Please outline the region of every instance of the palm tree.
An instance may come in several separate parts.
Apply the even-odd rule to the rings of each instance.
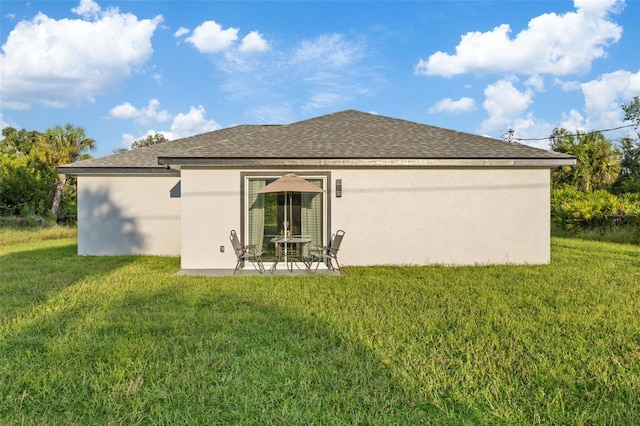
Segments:
[[[611,141],[607,140],[601,133],[597,132],[578,134],[579,143],[584,146],[588,160],[589,181],[584,189],[602,189],[613,183],[618,177],[621,170],[621,156],[619,150],[612,145]]]
[[[48,130],[40,136],[36,145],[36,155],[44,164],[53,167],[74,162],[92,157],[84,152],[95,149],[95,140],[86,136],[85,129],[68,124],[64,128],[58,125]],[[54,197],[51,209],[52,214],[57,215],[62,199],[63,190],[68,177],[64,174],[58,174]]]
[[[616,180],[620,172],[621,164],[620,152],[614,145],[599,132],[585,132],[579,131],[574,135],[565,129],[555,128],[551,137],[551,146],[553,150],[576,156],[576,165],[565,167],[553,173],[555,184],[560,185],[567,184],[588,192],[605,188]]]

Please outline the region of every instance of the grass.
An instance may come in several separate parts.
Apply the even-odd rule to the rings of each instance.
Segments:
[[[573,238],[597,241],[605,241],[626,244],[640,244],[640,226],[636,225],[624,225],[612,227],[585,229],[580,229],[570,232],[557,224],[552,223],[552,235],[560,237]]]
[[[78,257],[72,230],[0,234],[0,424],[561,424],[639,424],[640,415],[640,247],[564,238],[553,238],[551,265],[533,266],[429,267],[345,267],[344,277],[245,277],[211,278],[174,276],[179,267],[179,259],[154,257]]]

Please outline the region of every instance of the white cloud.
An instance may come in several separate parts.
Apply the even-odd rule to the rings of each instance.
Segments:
[[[578,81],[564,81],[558,78],[557,77],[554,81],[554,85],[558,85],[560,86],[562,91],[567,92],[568,92],[581,89],[580,88],[580,82]]]
[[[96,3],[92,0],[81,0],[79,5],[77,8],[73,8],[72,11],[74,13],[88,19],[88,18],[97,17],[102,8]]]
[[[329,35],[324,35],[312,40],[304,40],[294,52],[292,56],[292,62],[297,64],[304,63],[321,64],[336,67],[344,67],[360,59],[363,55],[363,50],[361,45],[347,40],[340,34],[333,34]]]
[[[592,0],[574,0],[574,5],[576,9],[580,9],[584,11],[590,15],[599,16],[605,16],[611,13],[617,13],[621,12],[624,7],[624,0],[600,0],[596,1]]]
[[[142,139],[146,139],[147,136],[154,136],[159,133],[165,133],[163,132],[158,132],[154,130],[148,130],[146,134],[139,136],[141,137],[136,137],[131,134],[122,134],[122,147],[126,148],[127,149],[131,149],[133,143],[137,141]],[[162,135],[166,138],[164,134]],[[166,139],[170,140],[169,138]]]
[[[612,105],[616,105],[619,110],[619,104],[621,99],[629,99],[640,94],[640,71],[633,73],[623,70],[619,70],[614,72],[601,75],[598,79],[583,83],[581,87],[585,97],[585,104],[587,112],[591,115],[595,115],[601,113],[606,110]]]
[[[513,84],[513,79],[503,79],[487,86],[484,91],[485,99],[483,106],[489,115],[488,119],[484,120],[481,124],[479,133],[484,134],[490,134],[514,127],[514,122],[522,116],[533,101],[533,91],[528,89],[523,92],[519,91]],[[530,116],[527,120],[531,120]]]
[[[4,129],[6,127],[10,127],[17,128],[18,126],[12,119],[5,120],[4,115],[1,111],[0,113],[0,129]],[[0,135],[0,141],[4,137]]]
[[[584,117],[575,109],[571,109],[569,113],[562,113],[562,121],[558,127],[566,129],[571,132],[582,131],[587,131],[589,126]]]
[[[311,111],[320,109],[333,107],[335,105],[340,105],[352,100],[352,96],[345,93],[325,92],[318,92],[312,94],[310,98],[302,108],[308,111]]]
[[[576,86],[582,90],[584,97],[584,110],[574,108],[562,114],[561,120],[554,124],[539,121],[528,109],[533,100],[533,90],[520,91],[514,85],[518,80],[501,80],[485,88],[485,100],[483,104],[489,116],[480,126],[479,133],[496,135],[510,128],[515,130],[516,138],[544,138],[540,140],[522,140],[526,144],[548,149],[548,141],[543,135],[550,135],[554,127],[565,128],[572,132],[579,130],[587,131],[611,129],[623,124],[623,114],[621,104],[630,102],[634,96],[640,96],[640,71],[633,73],[622,69],[614,72],[601,75],[597,79],[583,83],[555,81],[555,85],[570,86],[574,91]],[[605,137],[615,140],[624,134],[624,129],[616,132],[605,132]]]
[[[450,98],[446,98],[439,101],[430,108],[429,108],[428,112],[431,113],[448,112],[453,113],[460,113],[472,111],[476,109],[475,100],[471,98],[467,97],[463,97],[456,101],[455,101]]]
[[[366,51],[364,44],[360,41],[347,39],[341,34],[331,34],[320,36],[314,39],[304,40],[293,50],[289,60],[279,65],[286,69],[295,79],[295,83],[301,83],[306,93],[302,97],[306,98],[301,105],[302,110],[312,113],[321,109],[335,108],[361,96],[369,96],[373,93],[370,86],[377,76],[364,62]]]
[[[275,117],[274,122],[283,122],[280,117],[296,117],[289,111],[302,110],[311,113],[326,109],[335,109],[356,98],[372,96],[375,87],[384,84],[384,80],[373,66],[367,63],[368,53],[363,39],[353,39],[340,34],[327,34],[316,38],[303,40],[289,51],[271,51],[262,55],[244,55],[236,49],[230,49],[218,57],[217,65],[219,70],[225,73],[226,79],[222,87],[229,99],[236,101],[251,98],[254,106],[246,111],[254,121],[263,122],[264,117]]]
[[[206,118],[206,111],[201,105],[196,108],[192,106],[187,114],[181,113],[175,116],[172,123],[170,132],[161,132],[167,139],[172,140],[220,129],[221,127],[215,120]]]
[[[298,114],[290,104],[284,103],[282,104],[274,104],[255,106],[249,109],[248,113],[256,122],[266,124],[284,124],[294,122]]]
[[[122,134],[122,146],[129,150],[134,142],[150,135],[161,134],[168,140],[173,140],[220,129],[221,127],[215,120],[206,118],[206,111],[201,105],[196,108],[191,106],[189,112],[177,114],[173,119],[171,126],[170,131],[165,131],[147,130],[145,134],[136,137],[131,134]],[[139,116],[141,110],[148,110],[154,108],[137,109],[128,103],[125,103],[113,109],[117,109],[116,113],[122,116],[117,118],[134,118]],[[156,100],[152,99],[148,106],[156,105],[157,110]]]
[[[518,118],[514,120],[511,127],[514,131],[514,134],[517,142],[542,149],[550,149],[550,142],[548,138],[540,135],[551,135],[554,126],[548,123],[537,120],[533,115],[529,113],[523,117]]]
[[[230,47],[237,39],[238,28],[232,28],[222,29],[221,25],[213,21],[206,21],[194,29],[192,36],[185,39],[192,44],[202,53],[216,53],[224,50]]]
[[[640,96],[640,71],[633,73],[623,70],[619,70],[614,72],[601,75],[598,79],[583,83],[581,86],[585,101],[585,112],[587,116],[586,120],[594,129],[614,127],[620,125],[624,115],[621,108],[621,104],[632,100],[633,96]]]
[[[126,119],[130,119],[139,124],[147,124],[153,122],[164,122],[168,121],[172,118],[170,113],[166,110],[159,110],[160,102],[156,99],[151,99],[146,107],[138,108],[134,107],[131,103],[125,102],[111,109],[110,114],[110,118]]]
[[[123,80],[131,76],[132,72],[143,65],[152,55],[151,37],[162,20],[161,16],[140,20],[135,16],[112,9],[102,12],[93,1],[83,1],[75,10],[85,16],[94,15],[95,21],[79,19],[53,19],[39,12],[31,21],[20,21],[9,34],[0,54],[0,66],[3,80],[0,89],[0,100],[6,108],[28,109],[34,103],[56,107],[60,107],[94,101],[95,96],[110,92]]]
[[[172,35],[177,38],[178,38],[189,33],[190,31],[191,30],[183,27],[181,27]]]
[[[416,74],[448,76],[476,72],[481,72],[566,75],[573,73],[583,73],[589,71],[593,60],[606,56],[605,47],[620,40],[623,28],[608,19],[609,14],[618,12],[623,4],[623,0],[592,1],[577,0],[574,3],[576,11],[563,14],[547,13],[534,18],[529,23],[528,27],[511,39],[511,27],[506,23],[486,32],[470,32],[462,36],[460,42],[455,48],[455,54],[450,54],[440,51],[433,54],[426,60],[421,59],[415,68]]]
[[[162,74],[160,73],[155,73],[151,75],[152,79],[160,86],[162,86],[163,82],[162,81]]]
[[[241,45],[239,49],[242,52],[263,52],[269,50],[269,45],[266,40],[262,37],[260,33],[256,31],[252,31],[243,38]]]
[[[565,128],[573,132],[578,130],[585,131],[605,130],[617,127],[623,124],[624,115],[621,104],[630,102],[634,96],[640,96],[640,71],[633,73],[622,69],[614,72],[601,75],[597,79],[583,83],[575,82],[557,82],[564,90],[567,85],[572,90],[581,89],[584,97],[584,110],[571,109],[568,113],[563,113],[561,122],[557,127]],[[626,132],[623,130],[611,132],[604,132],[606,137],[614,140]]]
[[[535,74],[537,75],[532,75],[530,78],[525,81],[525,85],[534,89],[539,92],[541,92],[545,90],[545,86],[544,79],[542,76]]]
[[[122,137],[122,147],[127,149],[131,149],[133,143],[140,138],[135,138],[133,135],[129,134],[123,134]]]
[[[264,52],[270,50],[270,45],[258,31],[252,31],[242,38],[241,43],[237,44],[239,28],[230,27],[224,30],[219,23],[212,21],[206,21],[196,27],[191,36],[184,39],[197,48],[199,52],[206,54],[213,54],[221,52],[225,52],[229,60],[241,63],[243,61],[236,56],[236,52],[247,53]],[[174,37],[179,38],[190,33],[190,29],[181,27],[174,33]]]
[[[122,104],[115,107],[111,109],[110,113],[110,117],[114,118],[125,119],[130,119],[138,117],[138,110],[132,105],[128,101]]]

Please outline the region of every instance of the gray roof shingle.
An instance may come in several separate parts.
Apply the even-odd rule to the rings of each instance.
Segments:
[[[318,160],[432,160],[521,160],[540,161],[555,165],[573,164],[573,157],[516,143],[509,143],[495,139],[353,110],[348,110],[284,125],[245,125],[223,129],[134,150],[60,167],[61,172],[88,172],[99,169],[145,169],[166,170],[166,165],[208,164],[213,165],[227,163],[231,160],[241,160],[243,164],[266,162],[270,164],[277,164],[280,159],[283,165],[288,164],[286,160],[295,160],[300,162]]]
[[[180,155],[187,151],[204,145],[215,144],[219,141],[234,135],[240,136],[244,133],[249,133],[262,126],[241,125],[224,129],[166,142],[142,148],[125,151],[102,157],[86,160],[76,163],[65,165],[59,168],[62,173],[67,169],[76,168],[101,169],[130,169],[133,171],[136,169],[155,169],[162,170],[167,168],[158,164],[158,158],[162,156],[167,156]]]

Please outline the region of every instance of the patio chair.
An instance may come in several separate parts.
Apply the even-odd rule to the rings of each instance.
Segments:
[[[309,269],[313,262],[317,262],[315,270],[316,273],[321,262],[325,262],[330,270],[335,271],[340,271],[340,266],[337,258],[341,243],[345,233],[343,230],[338,230],[332,238],[328,246],[323,246],[311,251],[310,256],[310,264]],[[334,260],[337,267],[334,267],[333,262]]]
[[[248,245],[242,246],[235,230],[231,230],[230,239],[236,255],[237,257],[237,263],[234,272],[234,276],[241,267],[243,267],[243,261],[251,261],[254,267],[260,274],[264,273],[265,269],[263,265],[261,255],[262,257],[263,252],[257,250],[256,245]]]

